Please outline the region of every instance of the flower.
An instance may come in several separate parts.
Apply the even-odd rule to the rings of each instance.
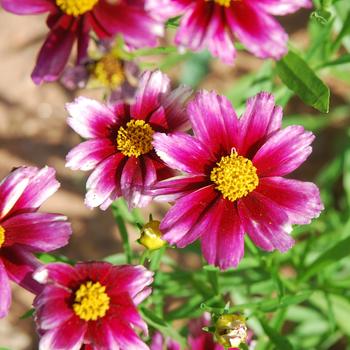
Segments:
[[[159,249],[165,245],[166,243],[162,238],[162,234],[160,230],[159,229],[160,222],[156,220],[151,219],[150,221],[143,226],[141,231],[141,235],[138,241],[142,245],[149,250],[155,250]]]
[[[37,252],[48,252],[66,245],[71,232],[71,227],[64,216],[56,214],[41,213],[37,212],[42,203],[58,189],[59,185],[55,178],[55,173],[54,169],[47,167],[40,170],[34,167],[19,167],[10,173],[0,184],[0,317],[6,316],[11,302],[10,279],[36,294],[42,287],[32,279],[32,272],[41,264],[32,253]]]
[[[217,319],[215,327],[215,337],[218,343],[227,348],[239,347],[241,343],[246,343],[247,339],[247,330],[246,321],[245,317],[241,315],[231,314],[223,314]]]
[[[122,0],[114,1],[106,0],[0,0],[4,10],[20,15],[35,14],[50,12],[47,22],[50,32],[39,53],[36,65],[32,74],[33,81],[37,84],[57,80],[64,68],[68,60],[75,41],[77,40],[78,53],[77,62],[81,62],[86,58],[90,32],[92,29],[100,39],[110,38],[118,34],[122,34],[127,45],[132,48],[137,48],[145,46],[155,46],[157,42],[157,35],[162,35],[163,26],[152,17],[149,12],[145,11],[145,0],[134,1]]]
[[[37,296],[34,301],[36,323],[42,335],[39,344],[39,350],[81,349],[83,346],[87,349],[101,350],[110,349],[120,349],[124,350],[133,349],[148,350],[147,346],[135,333],[134,327],[140,328],[147,335],[147,324],[143,321],[135,307],[151,293],[150,285],[153,280],[153,273],[141,266],[134,266],[128,265],[116,266],[106,262],[89,262],[87,263],[79,263],[74,266],[62,263],[54,263],[42,266],[34,274],[34,278],[44,285],[42,293]]]
[[[302,7],[311,7],[313,3],[309,0],[147,0],[147,8],[159,18],[165,20],[183,14],[175,39],[177,45],[197,51],[207,48],[215,57],[219,57],[224,63],[233,64],[236,55],[236,51],[233,42],[233,36],[237,37],[246,47],[252,53],[258,57],[280,59],[287,51],[288,36],[279,23],[271,15],[284,15],[295,12]],[[161,6],[158,2],[163,1]]]
[[[318,217],[323,208],[318,189],[313,183],[283,178],[296,169],[305,161],[312,151],[311,144],[314,138],[313,134],[296,125],[281,129],[282,109],[275,105],[273,95],[263,92],[248,100],[246,111],[239,120],[228,99],[213,92],[201,91],[188,106],[188,113],[195,136],[179,133],[171,135],[155,134],[153,144],[159,157],[171,168],[183,171],[185,175],[159,182],[152,192],[159,200],[176,201],[174,205],[162,220],[160,227],[165,240],[180,247],[184,247],[200,238],[204,257],[207,261],[223,269],[237,266],[244,254],[244,233],[246,232],[255,244],[266,251],[277,249],[284,253],[293,246],[294,242],[290,235],[292,224],[309,224],[312,218]]]
[[[152,342],[150,346],[150,350],[180,350],[181,348],[179,344],[175,341],[169,338],[164,339],[161,333],[157,332],[153,335],[152,340]]]
[[[82,143],[68,153],[66,166],[74,170],[94,170],[87,181],[87,192],[85,202],[90,208],[99,206],[105,210],[117,197],[124,196],[128,203],[129,207],[141,207],[147,205],[152,198],[144,192],[160,180],[169,177],[174,172],[169,170],[157,156],[153,149],[152,142],[154,132],[173,132],[187,127],[188,121],[185,111],[184,104],[191,93],[189,88],[182,86],[171,92],[169,78],[159,71],[147,71],[142,75],[138,89],[135,96],[135,101],[131,104],[121,101],[112,106],[103,105],[96,101],[81,97],[66,106],[70,116],[68,123],[79,135],[90,140]]]

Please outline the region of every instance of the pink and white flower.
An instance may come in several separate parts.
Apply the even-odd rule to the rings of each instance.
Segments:
[[[151,293],[150,285],[153,280],[153,273],[140,266],[123,265],[117,266],[104,262],[90,262],[88,263],[79,263],[73,266],[61,263],[54,263],[43,266],[35,272],[34,278],[44,285],[43,291],[36,298],[34,302],[36,323],[42,335],[39,344],[39,350],[78,350],[82,348],[86,350],[101,350],[112,349],[129,350],[133,349],[148,350],[148,346],[139,338],[135,331],[135,326],[147,335],[147,325],[142,319],[135,307]]]
[[[213,92],[202,91],[189,103],[188,112],[195,136],[179,133],[171,135],[155,134],[153,144],[159,157],[171,168],[185,172],[183,176],[159,182],[152,193],[162,200],[175,201],[175,205],[171,208],[162,221],[160,227],[164,239],[182,248],[200,238],[204,257],[207,261],[223,269],[236,266],[244,255],[244,234],[247,233],[254,243],[261,248],[268,251],[277,249],[283,253],[293,246],[294,241],[290,234],[292,224],[309,224],[312,218],[318,217],[323,208],[318,189],[313,183],[283,178],[299,167],[308,157],[312,150],[310,145],[314,138],[313,134],[296,125],[281,129],[282,108],[275,105],[273,96],[267,93],[261,93],[248,100],[246,111],[239,120],[228,99]]]
[[[32,77],[33,81],[37,84],[57,80],[61,74],[69,58],[73,45],[77,40],[77,64],[82,63],[87,56],[87,51],[90,39],[90,32],[94,31],[100,39],[111,38],[118,34],[122,35],[127,45],[131,48],[137,48],[147,46],[157,46],[157,36],[163,35],[163,25],[154,19],[149,12],[145,10],[145,0],[134,1],[124,0],[113,1],[104,0],[0,0],[0,3],[5,10],[20,15],[29,15],[45,13],[49,13],[47,24],[50,30],[46,40],[39,53]]]
[[[170,92],[170,82],[167,76],[157,70],[152,72],[148,71],[142,75],[135,97],[135,101],[131,104],[121,101],[112,106],[104,105],[96,101],[81,97],[66,106],[70,116],[68,123],[77,133],[88,140],[82,143],[68,153],[66,166],[74,170],[93,170],[87,182],[87,192],[85,200],[87,206],[105,209],[116,199],[122,196],[127,200],[129,207],[142,207],[147,205],[152,197],[145,192],[157,182],[175,174],[157,156],[152,145],[153,136],[154,132],[165,133],[170,133],[188,128],[188,121],[184,104],[192,92],[189,88],[182,86]]]
[[[272,15],[285,15],[294,12],[303,7],[309,8],[313,5],[310,0],[147,0],[147,8],[160,19],[164,20],[183,14],[175,39],[177,45],[188,48],[194,51],[198,51],[208,48],[213,55],[228,64],[233,64],[236,52],[233,42],[234,36],[243,43],[248,50],[258,57],[280,59],[287,51],[288,36],[280,24],[274,19]]]
[[[0,184],[0,318],[7,315],[11,302],[10,279],[33,293],[40,291],[41,286],[32,279],[32,272],[41,264],[34,256],[34,252],[46,252],[54,250],[66,245],[71,234],[71,228],[65,216],[57,214],[39,213],[38,209],[46,199],[50,197],[58,189],[59,184],[55,178],[55,173],[54,169],[47,167],[40,170],[34,167],[20,167],[11,172]]]

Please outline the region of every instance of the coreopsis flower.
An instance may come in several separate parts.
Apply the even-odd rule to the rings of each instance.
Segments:
[[[215,338],[217,342],[226,348],[235,348],[239,347],[242,343],[246,343],[248,334],[247,335],[247,331],[246,320],[244,316],[236,314],[223,314],[217,319],[215,327]]]
[[[188,120],[185,110],[184,103],[192,92],[189,88],[182,86],[170,92],[170,83],[168,77],[159,71],[147,71],[142,76],[135,97],[135,101],[131,104],[121,101],[112,106],[104,105],[96,101],[81,97],[66,106],[70,116],[68,123],[79,135],[90,140],[82,143],[69,152],[67,156],[67,166],[74,170],[94,170],[87,181],[87,192],[85,202],[90,208],[99,206],[104,210],[117,198],[122,196],[127,200],[129,207],[141,207],[147,205],[152,198],[145,192],[159,180],[169,177],[173,172],[157,157],[152,144],[154,132],[168,133],[187,128]]]
[[[32,272],[41,264],[32,253],[36,252],[48,252],[66,245],[71,232],[71,227],[64,216],[56,214],[41,213],[37,212],[42,203],[58,189],[59,185],[55,178],[55,173],[54,169],[47,167],[40,170],[34,167],[20,167],[11,172],[0,184],[0,317],[4,317],[8,312],[11,302],[11,295],[9,279],[19,284],[31,292],[36,293],[41,289],[40,285],[32,279]]]
[[[122,35],[127,45],[131,48],[137,48],[147,46],[155,46],[157,42],[157,36],[162,34],[163,29],[161,24],[154,19],[149,12],[145,10],[145,0],[134,1],[122,0],[45,0],[1,0],[2,8],[10,12],[21,15],[36,14],[49,12],[49,16],[47,22],[50,32],[39,53],[32,77],[33,81],[38,84],[44,81],[52,81],[57,80],[64,68],[69,58],[73,45],[77,40],[77,62],[80,63],[86,58],[90,32],[94,31],[99,38],[103,39],[112,37],[118,34]]]
[[[39,344],[39,350],[55,350],[92,349],[96,350],[117,349],[126,350],[133,349],[148,350],[148,346],[139,338],[135,331],[135,326],[147,335],[147,325],[142,319],[135,307],[151,293],[150,285],[153,280],[153,273],[141,266],[135,266],[127,265],[117,266],[104,262],[90,262],[88,263],[79,263],[73,266],[62,263],[54,263],[42,266],[34,274],[34,278],[39,282],[44,284],[43,291],[36,297],[34,302],[36,323],[42,335]]]
[[[280,24],[274,19],[272,15],[284,15],[295,12],[302,7],[309,8],[312,4],[310,0],[147,0],[147,6],[151,12],[164,20],[183,14],[175,39],[177,45],[197,51],[207,48],[215,57],[219,57],[224,63],[233,64],[236,55],[236,51],[233,42],[233,37],[238,38],[248,50],[258,57],[280,59],[287,51],[288,36]]]
[[[158,332],[157,332],[152,336],[152,341],[150,346],[150,350],[179,350],[181,349],[180,344],[179,344],[175,341],[169,338],[164,338],[162,334]]]
[[[236,266],[244,255],[244,234],[247,233],[254,243],[261,248],[268,251],[277,249],[283,253],[293,246],[294,241],[290,234],[292,224],[309,224],[312,218],[318,217],[323,208],[317,186],[312,183],[282,177],[297,169],[312,152],[311,144],[314,139],[313,134],[296,125],[281,129],[282,108],[275,105],[273,96],[267,93],[261,93],[248,100],[246,111],[239,120],[228,99],[213,92],[201,91],[188,106],[188,113],[195,136],[179,133],[171,135],[155,134],[153,144],[159,157],[170,167],[185,172],[184,176],[159,182],[152,193],[160,199],[176,202],[162,220],[160,227],[165,240],[180,247],[184,247],[200,238],[204,257],[207,261],[223,269]]]

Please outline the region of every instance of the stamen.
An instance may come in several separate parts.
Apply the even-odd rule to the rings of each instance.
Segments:
[[[257,174],[257,170],[249,159],[240,156],[235,152],[230,155],[222,157],[215,168],[212,169],[210,176],[211,181],[217,185],[216,189],[222,193],[223,197],[228,199],[233,202],[241,198],[246,196],[256,188],[260,182]]]
[[[56,0],[56,3],[59,8],[65,13],[72,16],[77,17],[93,9],[96,4],[97,4],[99,0]]]
[[[0,248],[1,248],[5,241],[5,230],[0,224]]]
[[[214,2],[222,6],[226,7],[230,7],[231,4],[231,0],[214,0]]]
[[[125,156],[132,157],[138,157],[143,154],[150,152],[153,148],[152,144],[154,131],[149,124],[142,120],[132,120],[127,123],[126,128],[122,127],[119,128],[117,138],[117,147]]]
[[[111,88],[115,88],[121,85],[125,80],[124,72],[123,67],[120,60],[111,54],[107,54],[98,61],[94,66],[93,73],[97,80],[102,84],[107,87]]]
[[[110,299],[105,291],[106,287],[101,285],[99,282],[93,283],[92,281],[88,281],[87,283],[81,284],[79,289],[75,292],[75,302],[73,305],[73,309],[77,316],[86,321],[95,321],[100,318],[104,317],[109,309],[110,303]]]

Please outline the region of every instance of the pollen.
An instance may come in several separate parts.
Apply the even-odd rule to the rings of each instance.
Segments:
[[[97,4],[99,0],[56,0],[56,3],[59,8],[65,13],[72,16],[77,17],[93,9],[96,4]]]
[[[5,230],[1,225],[0,227],[0,248],[1,248],[5,241]]]
[[[216,189],[222,193],[223,197],[228,199],[233,202],[241,198],[246,196],[256,188],[260,182],[257,174],[257,170],[249,159],[238,155],[235,151],[231,155],[222,157],[217,166],[212,169],[210,176],[210,180],[216,184]]]
[[[142,120],[132,120],[127,123],[125,128],[121,126],[118,131],[117,140],[117,146],[118,150],[122,152],[125,156],[132,157],[138,157],[143,154],[150,152],[153,148],[152,144],[154,131],[149,124]]]
[[[95,321],[100,318],[104,317],[109,309],[110,305],[110,299],[106,292],[106,287],[101,285],[99,282],[93,283],[92,281],[88,281],[87,283],[81,284],[78,290],[76,291],[75,296],[73,307],[75,314],[85,321]]]
[[[110,88],[115,88],[121,85],[125,81],[125,77],[122,63],[118,58],[111,54],[107,54],[98,61],[95,65],[93,69],[93,73],[97,80],[103,85]]]
[[[231,0],[214,0],[214,2],[222,6],[226,7],[230,7],[231,4]]]

